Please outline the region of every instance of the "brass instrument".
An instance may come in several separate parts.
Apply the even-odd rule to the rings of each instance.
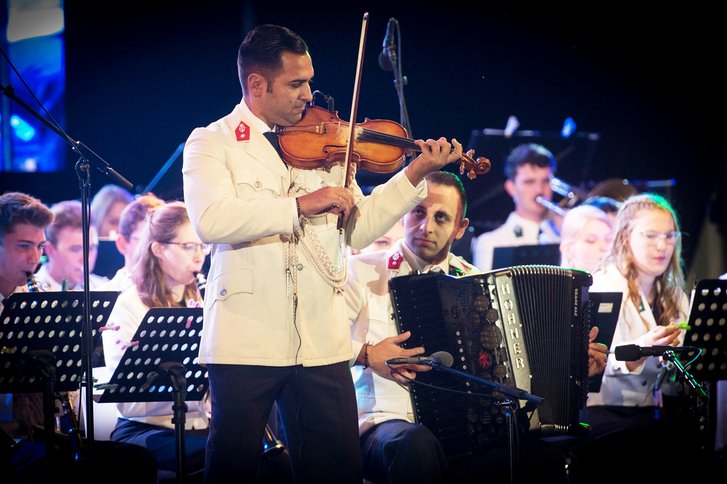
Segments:
[[[540,195],[536,197],[536,202],[549,210],[555,214],[562,217],[567,213],[563,208]]]
[[[63,392],[58,395],[62,405],[63,415],[59,420],[58,427],[63,431],[63,426],[61,422],[63,418],[67,419],[68,424],[68,435],[70,439],[70,444],[73,457],[76,461],[80,459],[83,448],[82,438],[80,432],[80,428],[73,402],[68,392]]]
[[[572,185],[556,177],[552,177],[550,183],[552,191],[563,197],[559,205],[561,207],[573,208],[574,206],[588,198],[588,194],[586,190]]]
[[[262,456],[265,457],[270,458],[277,455],[285,450],[285,446],[277,439],[272,430],[267,423],[265,426],[262,444]]]

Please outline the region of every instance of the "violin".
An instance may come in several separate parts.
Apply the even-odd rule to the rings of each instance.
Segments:
[[[312,105],[307,108],[300,122],[288,127],[278,127],[278,138],[282,156],[285,162],[292,166],[303,169],[316,169],[322,167],[329,171],[334,164],[344,163],[350,135],[350,123],[339,118],[337,112],[332,112],[320,107]],[[353,132],[353,148],[351,161],[364,170],[376,173],[391,173],[397,170],[403,165],[407,151],[421,151],[412,138],[407,138],[407,130],[400,124],[392,120],[366,118],[363,123],[356,123]],[[472,179],[489,172],[491,164],[489,159],[482,157],[475,159],[464,152],[458,161],[461,175],[467,171],[467,178]]]

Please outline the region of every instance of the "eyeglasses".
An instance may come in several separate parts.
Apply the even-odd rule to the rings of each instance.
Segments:
[[[660,239],[664,241],[667,245],[674,245],[681,235],[680,231],[671,231],[662,233],[653,231],[647,231],[641,231],[640,234],[646,239],[648,243],[656,245]]]
[[[168,245],[175,245],[179,246],[186,252],[190,255],[194,255],[197,250],[201,250],[205,256],[210,254],[211,250],[211,246],[207,244],[202,243],[184,242],[162,242],[163,244]]]

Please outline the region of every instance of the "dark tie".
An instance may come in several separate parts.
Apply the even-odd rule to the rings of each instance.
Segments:
[[[270,131],[263,133],[263,134],[275,149],[281,157],[282,159],[282,154],[280,148],[278,137],[277,133],[274,131]]]

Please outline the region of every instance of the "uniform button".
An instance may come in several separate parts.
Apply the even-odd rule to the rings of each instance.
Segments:
[[[304,267],[302,263],[298,263],[296,267],[298,271],[302,271]]]
[[[223,288],[219,291],[219,295],[221,296],[225,296],[227,294],[227,290],[224,288]]]
[[[258,180],[256,180],[254,184],[255,188],[258,189],[262,188],[262,183]]]

